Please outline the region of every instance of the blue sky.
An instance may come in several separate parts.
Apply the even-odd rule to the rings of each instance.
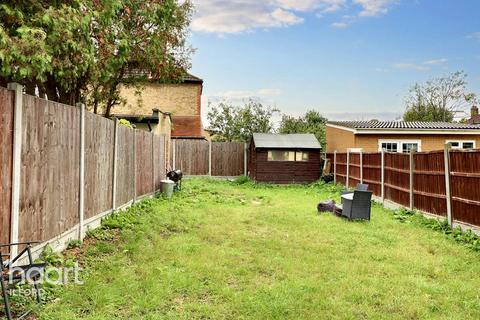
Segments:
[[[207,110],[207,101],[230,100],[237,103],[250,97],[255,97],[289,114],[299,115],[310,109],[318,110],[332,119],[393,119],[404,111],[404,98],[412,84],[459,70],[467,72],[470,91],[480,93],[480,1],[476,0],[250,0],[194,0],[196,11],[192,24],[191,43],[197,50],[193,57],[192,73],[203,78],[205,82],[203,107]]]

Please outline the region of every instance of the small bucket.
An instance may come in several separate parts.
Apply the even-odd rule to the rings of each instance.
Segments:
[[[173,181],[169,180],[162,180],[161,183],[161,187],[160,189],[162,194],[167,198],[171,198],[173,194],[175,184]]]

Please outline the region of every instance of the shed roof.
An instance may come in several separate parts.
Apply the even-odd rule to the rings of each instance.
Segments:
[[[262,148],[285,149],[321,149],[321,146],[314,134],[276,134],[254,133],[253,136],[253,140],[256,148]]]

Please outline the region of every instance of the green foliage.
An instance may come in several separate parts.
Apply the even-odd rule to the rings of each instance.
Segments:
[[[236,106],[223,101],[217,105],[209,105],[210,110],[207,116],[210,124],[209,128],[212,132],[214,141],[231,141],[248,142],[253,133],[269,133],[273,131],[272,116],[278,112],[277,109],[263,105],[259,102],[250,99],[244,106]]]
[[[129,128],[133,129],[133,127],[130,121],[129,121],[125,119],[120,119],[118,122],[118,124]]]
[[[234,183],[238,185],[246,184],[247,183],[251,182],[250,178],[247,176],[241,175],[243,176],[240,176],[236,178],[235,177]]]
[[[113,106],[122,102],[119,93],[120,85],[136,86],[150,77],[159,81],[178,81],[190,66],[190,56],[193,50],[187,45],[188,29],[192,12],[191,1],[165,0],[126,0],[96,1],[92,0],[52,1],[39,1],[12,1],[0,5],[0,81],[2,85],[11,81],[19,82],[26,86],[27,93],[32,94],[38,93],[49,100],[72,104],[79,101],[85,102],[96,112],[102,112],[108,117]]]
[[[435,219],[426,217],[422,214],[412,210],[402,208],[395,211],[394,214],[394,218],[404,223],[414,222],[421,225],[442,233],[453,239],[466,247],[476,251],[480,251],[480,237],[473,232],[473,231],[469,229],[465,231],[459,226],[452,228],[448,223],[447,219]]]
[[[319,112],[314,110],[309,110],[311,111],[307,111],[305,115],[297,118],[287,115],[283,115],[279,128],[278,132],[283,134],[300,133],[310,133],[314,134],[319,141],[321,145],[324,150],[326,149],[326,137],[325,130],[327,119],[322,116]]]
[[[48,246],[45,246],[42,252],[39,257],[42,261],[50,265],[57,266],[59,266],[63,264],[64,260],[64,258],[62,254],[53,250],[53,249],[50,245],[46,245]]]
[[[81,247],[82,243],[80,240],[70,240],[67,245],[67,248],[68,250]]]
[[[466,93],[466,75],[463,71],[459,71],[444,77],[432,79],[423,84],[416,84],[410,88],[409,94],[406,100],[407,107],[403,117],[403,121],[421,121],[432,122],[436,121],[445,122],[452,122],[459,113],[465,113],[465,109],[475,100],[475,95],[471,93]]]

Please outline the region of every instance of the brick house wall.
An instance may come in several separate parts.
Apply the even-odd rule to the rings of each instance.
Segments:
[[[114,106],[113,114],[126,114],[151,115],[152,109],[157,108],[164,112],[170,112],[176,116],[193,116],[200,115],[201,109],[201,105],[202,83],[196,83],[168,84],[148,83],[141,88],[139,96],[137,88],[123,86],[120,90],[121,96],[126,100],[125,104]]]

